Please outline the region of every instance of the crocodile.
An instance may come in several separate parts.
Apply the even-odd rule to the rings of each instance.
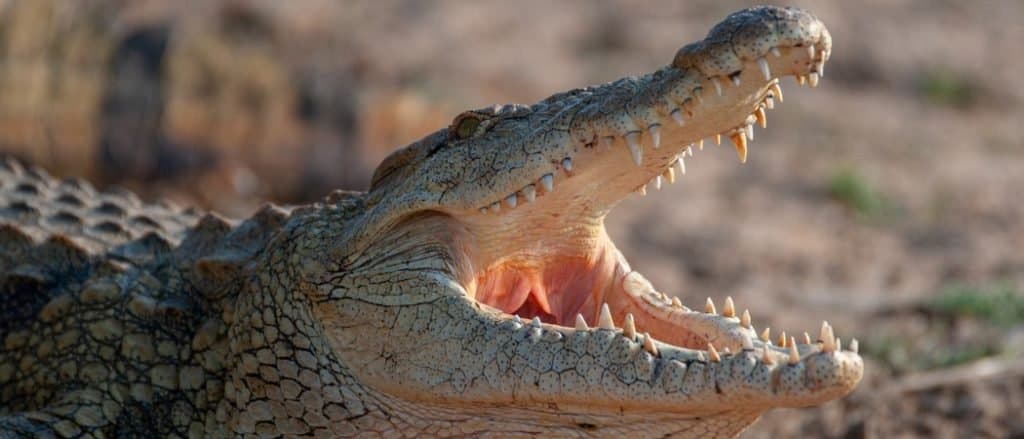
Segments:
[[[765,112],[783,100],[779,79],[793,75],[798,83],[816,87],[831,53],[831,36],[817,17],[799,9],[762,6],[735,12],[712,28],[704,40],[680,48],[669,65],[645,75],[555,94],[533,105],[504,105],[463,112],[446,127],[392,153],[376,169],[367,192],[334,191],[315,204],[286,207],[267,205],[240,222],[168,202],[145,203],[125,190],[100,191],[79,179],[56,180],[41,169],[6,160],[0,170],[0,437],[227,437],[231,436],[402,437],[733,437],[771,408],[812,406],[847,395],[863,377],[863,364],[855,338],[844,347],[827,322],[818,336],[789,337],[756,330],[749,314],[727,299],[719,311],[710,298],[696,311],[657,289],[629,264],[607,235],[602,219],[626,196],[682,177],[686,159],[710,140],[729,139],[744,162],[754,124],[765,125]]]

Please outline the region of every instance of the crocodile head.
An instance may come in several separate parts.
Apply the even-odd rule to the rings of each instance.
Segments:
[[[311,256],[319,296],[315,310],[343,364],[405,421],[435,432],[566,435],[735,435],[769,408],[811,406],[845,395],[859,382],[864,369],[854,341],[845,351],[826,323],[817,339],[775,338],[755,331],[747,312],[739,313],[730,299],[718,313],[710,300],[696,312],[655,287],[629,265],[605,232],[604,219],[619,201],[649,185],[673,181],[685,173],[684,157],[703,147],[704,139],[729,139],[744,162],[753,124],[765,125],[765,112],[783,100],[778,79],[786,75],[815,87],[832,50],[830,35],[818,18],[797,9],[761,7],[736,12],[714,27],[704,40],[682,47],[668,66],[650,74],[557,94],[531,106],[509,105],[464,112],[450,126],[390,155],[380,166],[347,235],[336,237],[336,249]]]

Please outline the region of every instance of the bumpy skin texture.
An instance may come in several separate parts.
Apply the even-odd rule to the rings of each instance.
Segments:
[[[142,204],[129,194],[97,193],[83,182],[58,181],[9,161],[0,166],[0,390],[0,437],[41,436],[209,437],[272,436],[689,437],[733,437],[769,408],[813,405],[845,395],[859,382],[864,368],[855,348],[844,352],[826,324],[818,342],[785,340],[780,348],[758,339],[748,315],[739,317],[730,301],[721,311],[693,312],[659,292],[627,263],[605,234],[602,219],[617,202],[653,178],[672,178],[671,168],[693,141],[724,132],[746,157],[746,127],[780,96],[773,73],[798,75],[815,85],[831,49],[831,37],[816,18],[799,10],[764,7],[733,13],[701,42],[682,48],[671,65],[650,75],[555,95],[533,106],[509,106],[466,112],[445,128],[393,154],[378,168],[369,193],[336,192],[318,204],[287,210],[271,206],[238,223],[168,205]]]

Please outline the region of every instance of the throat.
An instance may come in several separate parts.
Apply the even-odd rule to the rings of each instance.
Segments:
[[[577,314],[588,316],[596,315],[608,292],[616,287],[628,270],[614,246],[606,239],[599,245],[583,252],[568,254],[561,253],[540,255],[527,253],[517,254],[498,261],[476,275],[475,300],[510,314],[517,315],[525,319],[539,318],[542,322],[568,326],[572,325]]]

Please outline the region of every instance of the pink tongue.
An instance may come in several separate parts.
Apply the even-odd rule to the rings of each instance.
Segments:
[[[551,315],[551,307],[547,299],[547,295],[539,279],[517,270],[509,270],[497,269],[488,273],[485,283],[479,286],[477,300],[497,308],[507,313],[514,314],[519,311],[521,316],[526,317],[543,314]],[[532,296],[527,310],[520,310]],[[522,315],[525,311],[529,315]]]

